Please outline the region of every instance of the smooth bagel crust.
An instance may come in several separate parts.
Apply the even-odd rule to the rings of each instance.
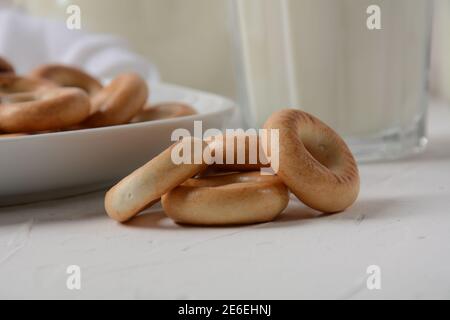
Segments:
[[[147,102],[149,94],[147,83],[139,75],[132,74],[123,74],[114,79],[111,83],[95,95],[92,99],[92,103],[94,112],[83,125],[87,127],[101,127],[119,125],[129,123],[144,107]]]
[[[0,58],[0,74],[6,73],[9,74],[13,74],[15,73],[15,69],[14,68],[8,61],[1,57]]]
[[[105,207],[106,211],[111,218],[119,222],[125,222],[137,215],[141,211],[153,203],[158,201],[163,195],[199,173],[208,167],[202,160],[200,164],[175,164],[172,158],[172,150],[183,141],[173,145],[165,151],[145,165],[134,172],[108,191],[105,198]],[[185,138],[184,142],[191,143],[199,143],[203,150],[207,144],[200,140],[192,138]]]
[[[220,226],[264,223],[272,221],[282,213],[289,203],[289,196],[288,189],[277,176],[262,176],[257,172],[249,173],[231,174],[190,180],[161,197],[164,210],[168,216],[178,223],[183,224],[205,226]]]
[[[192,107],[182,103],[164,103],[152,106],[151,106],[141,111],[138,115],[133,118],[132,122],[135,123],[151,121],[170,119],[196,115],[197,111]]]
[[[18,133],[60,130],[79,123],[88,117],[90,110],[90,102],[88,97],[82,90],[75,88],[44,88],[39,90],[28,92],[5,95],[0,96],[0,131],[8,133]]]
[[[321,121],[309,114],[298,110],[286,109],[273,114],[264,125],[266,129],[278,129],[280,134],[279,140],[280,162],[278,175],[294,194],[304,203],[312,208],[325,213],[336,213],[345,210],[355,202],[358,196],[360,188],[360,180],[358,168],[355,160],[347,145],[337,133]]]
[[[91,97],[101,91],[103,87],[101,83],[96,79],[85,72],[77,68],[68,66],[55,64],[49,65],[44,65],[32,71],[30,75],[31,77],[36,78],[49,80],[62,87],[76,87],[81,89],[85,91]]]

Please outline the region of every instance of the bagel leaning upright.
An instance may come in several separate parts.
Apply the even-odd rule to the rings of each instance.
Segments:
[[[273,114],[265,124],[264,128],[269,130],[274,129],[279,129],[279,170],[277,174],[295,195],[304,203],[312,208],[325,213],[335,213],[343,211],[352,205],[358,197],[360,189],[360,180],[359,171],[354,157],[345,142],[336,132],[321,121],[308,113],[298,110],[286,109]],[[270,145],[265,142],[263,146]],[[263,135],[263,139],[268,138]]]

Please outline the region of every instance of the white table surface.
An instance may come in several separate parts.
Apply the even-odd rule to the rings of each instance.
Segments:
[[[175,225],[157,209],[154,213],[139,217],[128,225],[117,224],[106,217],[103,207],[103,192],[68,199],[0,209],[0,298],[106,298],[223,299],[382,298],[450,298],[450,107],[436,103],[431,106],[429,147],[424,154],[396,162],[361,165],[362,192],[357,205],[341,215],[319,217],[296,201],[292,202],[283,217],[274,223],[240,228],[188,228]],[[78,265],[81,269],[81,290],[68,291],[66,268],[71,265]],[[372,264],[381,268],[381,290],[367,290],[367,268]]]

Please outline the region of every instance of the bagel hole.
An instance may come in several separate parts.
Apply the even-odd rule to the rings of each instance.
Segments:
[[[325,141],[319,137],[311,136],[302,137],[302,140],[306,149],[314,159],[325,167],[330,170],[334,170],[339,162],[340,154],[337,149],[336,145],[332,143],[332,140],[328,141]]]
[[[191,179],[184,184],[184,186],[191,187],[201,187],[210,188],[230,186],[237,185],[257,183],[271,181],[273,178],[273,176],[263,176],[257,171],[253,172],[249,172],[245,173],[241,172],[234,172],[213,174],[195,179]]]

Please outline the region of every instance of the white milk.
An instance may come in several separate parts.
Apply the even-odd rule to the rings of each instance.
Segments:
[[[423,143],[423,126],[425,115],[428,47],[430,31],[430,1],[423,0],[236,0],[235,7],[239,49],[242,57],[242,85],[247,100],[249,125],[260,126],[273,111],[288,107],[301,108],[319,117],[352,142],[364,145],[388,139],[397,139],[399,143],[408,143],[414,146]],[[381,6],[382,30],[368,30],[367,25],[367,8],[373,4]],[[403,139],[414,139],[418,141],[400,141]]]

